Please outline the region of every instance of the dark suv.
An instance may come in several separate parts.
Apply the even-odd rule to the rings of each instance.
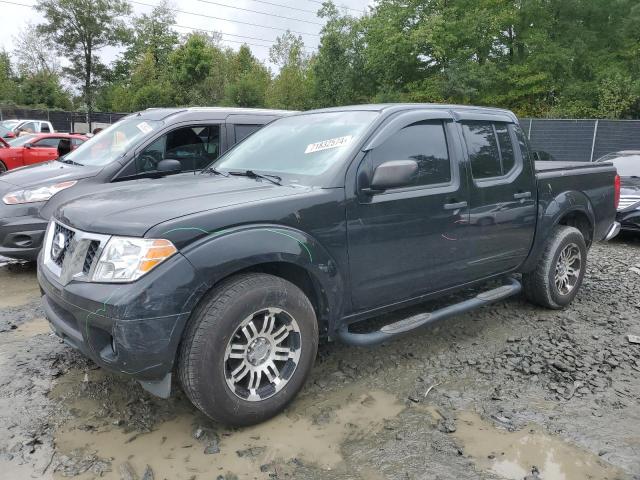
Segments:
[[[111,184],[135,180],[141,184],[169,174],[201,170],[234,145],[267,123],[291,112],[276,110],[225,108],[172,108],[168,109],[149,109],[126,117],[103,131],[72,152],[55,161],[14,170],[0,175],[0,255],[20,259],[35,260],[41,247],[45,229],[52,212],[61,204],[77,196],[97,193]]]

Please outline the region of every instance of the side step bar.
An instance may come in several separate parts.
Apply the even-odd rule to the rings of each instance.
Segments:
[[[343,343],[356,346],[371,346],[379,344],[440,320],[472,310],[509,297],[517,294],[523,289],[520,281],[512,277],[507,277],[508,284],[480,293],[474,297],[429,313],[423,313],[412,316],[391,324],[386,325],[376,331],[367,333],[354,333],[349,331],[349,324],[342,325],[337,332],[337,338]]]

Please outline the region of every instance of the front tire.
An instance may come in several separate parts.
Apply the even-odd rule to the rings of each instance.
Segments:
[[[0,175],[8,171],[8,170],[5,164],[1,161],[0,162]]]
[[[523,274],[523,286],[526,297],[533,303],[552,309],[561,309],[569,305],[574,299],[582,283],[586,268],[587,249],[584,237],[577,228],[565,226],[556,226],[547,240],[544,250],[534,271]]]
[[[282,278],[265,274],[246,274],[230,278],[214,289],[195,311],[187,328],[181,345],[178,362],[178,374],[184,390],[193,404],[209,417],[224,424],[241,426],[259,423],[281,412],[301,389],[313,365],[317,351],[318,331],[316,316],[310,301],[298,287]]]

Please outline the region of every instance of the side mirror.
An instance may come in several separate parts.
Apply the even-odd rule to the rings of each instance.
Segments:
[[[397,160],[384,162],[375,169],[369,189],[364,189],[368,193],[379,193],[389,189],[402,187],[410,185],[414,180],[418,171],[418,165],[416,161],[412,160]]]
[[[24,146],[24,148],[29,149],[33,148],[33,144],[31,143],[26,143]]]
[[[169,173],[176,173],[182,171],[182,165],[180,161],[173,159],[164,159],[158,163],[156,168],[158,172]]]

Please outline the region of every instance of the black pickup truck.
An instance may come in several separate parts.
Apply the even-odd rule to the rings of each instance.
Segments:
[[[564,308],[574,299],[585,273],[587,252],[592,242],[609,239],[616,234],[616,170],[609,164],[543,162],[534,166],[525,138],[514,114],[504,110],[444,105],[399,104],[345,107],[307,112],[278,119],[246,139],[199,175],[118,187],[69,202],[58,209],[48,228],[37,270],[46,314],[55,333],[105,368],[131,376],[156,395],[168,396],[174,374],[193,403],[210,417],[229,424],[251,424],[277,414],[298,393],[314,363],[319,338],[335,339],[354,345],[375,345],[441,319],[523,292],[532,302],[550,308]],[[457,292],[454,304],[383,326],[353,326],[385,312]],[[471,286],[478,290],[461,302]]]
[[[113,183],[128,181],[146,181],[163,176],[202,169],[235,144],[267,123],[290,112],[274,110],[229,108],[172,108],[168,109],[150,109],[125,117],[59,160],[13,170],[0,176],[0,255],[25,260],[35,260],[40,249],[48,221],[57,207],[75,197],[97,192]]]

